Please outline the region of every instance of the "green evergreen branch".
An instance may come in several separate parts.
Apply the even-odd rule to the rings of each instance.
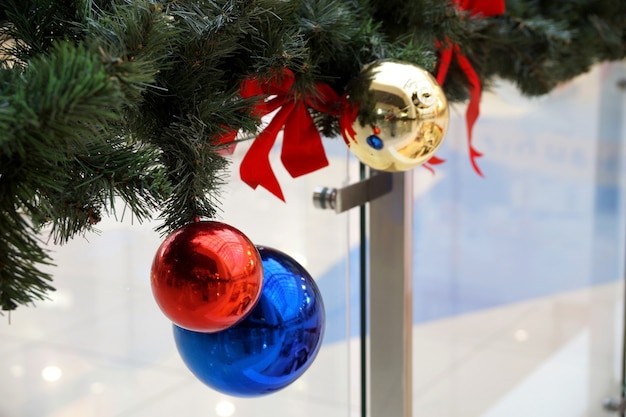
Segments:
[[[163,138],[161,159],[167,168],[170,182],[175,188],[167,200],[161,216],[163,224],[157,228],[163,233],[167,233],[193,221],[199,217],[206,217],[213,218],[217,212],[219,200],[219,190],[226,182],[224,177],[228,161],[217,153],[217,147],[213,145],[209,139],[214,136],[215,132],[211,132],[209,126],[201,120],[194,117],[171,124]]]
[[[328,83],[339,95],[367,62],[389,58],[409,61],[435,73],[437,66],[437,41],[450,40],[468,57],[486,89],[496,77],[514,81],[525,94],[541,95],[604,60],[622,60],[626,55],[626,2],[611,0],[557,0],[553,1],[507,0],[507,14],[486,18],[458,10],[451,0],[253,0],[0,0],[0,309],[9,310],[42,298],[52,289],[49,275],[40,269],[52,261],[38,235],[45,224],[54,241],[61,243],[94,229],[102,215],[115,215],[118,201],[141,221],[158,213],[164,234],[199,217],[212,218],[219,208],[220,189],[226,185],[225,171],[228,161],[217,153],[216,137],[232,129],[255,133],[260,121],[251,111],[254,101],[238,97],[239,84],[247,77],[264,78],[286,67],[296,74],[296,91],[314,95],[316,82]],[[453,60],[443,88],[450,102],[466,100],[469,80]],[[338,133],[338,117],[314,113],[316,125],[326,136]]]
[[[36,231],[10,201],[12,196],[5,195],[0,192],[0,202],[3,208],[0,212],[0,310],[13,310],[19,305],[27,304],[35,300],[41,300],[45,298],[47,293],[55,289],[50,285],[51,275],[41,270],[42,265],[51,265],[51,259],[36,238]]]

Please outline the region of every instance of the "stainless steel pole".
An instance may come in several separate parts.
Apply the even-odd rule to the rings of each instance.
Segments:
[[[413,196],[413,172],[393,173],[393,184],[391,192],[371,201],[369,205],[369,249],[370,274],[369,305],[370,382],[369,403],[370,417],[412,417],[412,294]]]

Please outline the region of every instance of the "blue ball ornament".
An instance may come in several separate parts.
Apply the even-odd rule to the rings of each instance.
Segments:
[[[243,397],[252,397],[270,394],[291,384],[309,368],[320,348],[324,331],[325,313],[322,299],[318,287],[305,269],[292,258],[284,253],[274,249],[257,246],[262,261],[264,276],[263,290],[257,304],[243,320],[229,328],[215,333],[201,333],[182,328],[174,324],[174,336],[177,348],[184,362],[194,375],[211,388],[229,395]]]

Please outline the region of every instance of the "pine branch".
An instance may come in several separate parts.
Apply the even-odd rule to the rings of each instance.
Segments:
[[[0,199],[3,209],[0,214],[0,310],[13,310],[19,305],[27,304],[37,300],[42,300],[46,298],[47,293],[55,289],[50,285],[51,278],[50,274],[41,271],[43,265],[51,265],[51,259],[46,251],[41,247],[41,243],[35,237],[37,232],[17,210],[9,211],[12,204],[0,195]]]
[[[157,164],[158,154],[155,149],[129,144],[119,137],[116,142],[87,141],[84,152],[74,153],[73,160],[68,162],[64,169],[69,175],[60,192],[42,192],[37,207],[46,207],[50,210],[44,219],[37,219],[43,224],[55,219],[51,226],[51,235],[56,243],[65,243],[76,234],[83,234],[91,230],[101,219],[104,214],[117,216],[115,204],[116,197],[120,197],[137,221],[141,221],[151,218],[153,213],[159,209],[161,202],[169,193],[169,185],[165,179],[163,169]]]
[[[157,228],[164,234],[191,222],[200,217],[214,218],[219,200],[219,189],[226,184],[224,176],[228,161],[219,155],[216,146],[206,139],[214,136],[215,132],[211,132],[208,126],[201,120],[194,117],[187,120],[174,123],[166,131],[162,138],[162,147],[163,153],[161,158],[169,173],[169,181],[175,188],[165,203],[165,209],[162,214],[163,224]]]
[[[163,222],[159,228],[164,234],[199,217],[213,218],[219,208],[220,189],[225,186],[227,160],[220,156],[216,138],[227,131],[238,130],[255,133],[260,121],[252,110],[254,101],[238,96],[239,84],[248,77],[265,78],[288,67],[295,75],[295,90],[304,95],[315,94],[316,83],[327,83],[340,95],[364,65],[378,59],[399,59],[417,64],[432,72],[437,71],[438,41],[450,40],[468,57],[485,88],[497,77],[513,80],[525,94],[542,94],[604,60],[622,60],[626,55],[626,2],[611,0],[561,0],[549,1],[507,0],[507,14],[487,18],[460,11],[451,0],[291,0],[0,0],[0,308],[8,310],[41,298],[51,289],[49,275],[39,270],[51,260],[37,234],[42,225],[49,225],[53,240],[61,243],[93,229],[103,215],[116,215],[115,201],[120,200],[140,220],[157,214]],[[469,80],[453,60],[444,87],[449,102],[467,100]],[[329,136],[338,132],[338,117],[317,113],[314,120],[321,131]]]

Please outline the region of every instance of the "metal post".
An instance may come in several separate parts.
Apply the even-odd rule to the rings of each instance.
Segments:
[[[413,172],[396,173],[378,172],[367,179],[341,189],[318,187],[313,194],[314,206],[324,209],[332,209],[339,213],[369,202],[369,355],[362,353],[365,367],[369,367],[369,401],[364,401],[362,414],[371,417],[412,417],[412,292]],[[368,406],[365,411],[365,402]]]
[[[369,206],[370,288],[370,324],[369,329],[370,353],[369,357],[370,367],[370,417],[412,417],[412,288],[413,176],[412,172],[393,173],[393,184],[391,192],[371,201]]]

